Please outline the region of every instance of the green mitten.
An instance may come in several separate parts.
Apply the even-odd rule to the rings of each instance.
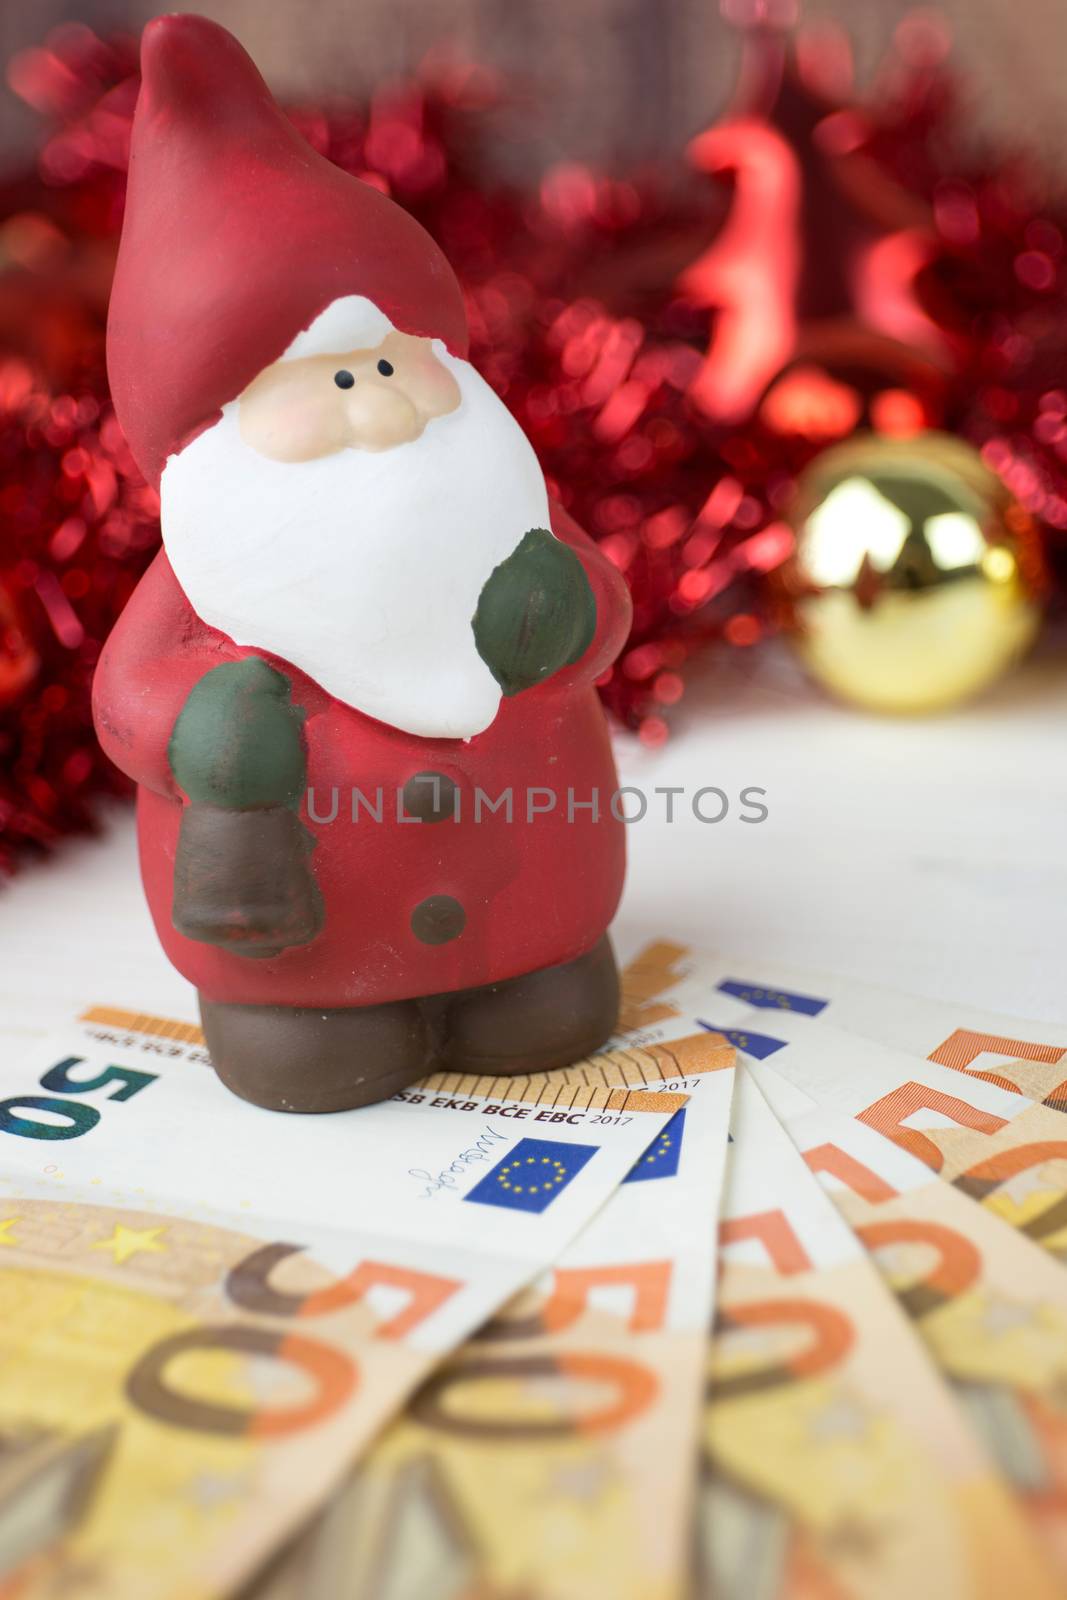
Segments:
[[[513,553],[492,572],[482,590],[472,623],[477,649],[505,695],[510,697],[544,680],[562,667],[578,660],[591,643],[596,627],[596,603],[583,566],[575,552],[543,528],[529,530]]]
[[[252,656],[211,669],[192,689],[174,726],[168,752],[173,775],[192,803],[238,810],[299,805],[306,772],[302,733],[303,712],[291,704],[289,680],[262,659]]]

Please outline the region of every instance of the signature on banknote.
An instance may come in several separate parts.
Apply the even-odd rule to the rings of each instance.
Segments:
[[[487,1126],[474,1143],[458,1153],[451,1163],[434,1174],[423,1168],[409,1168],[409,1175],[426,1184],[419,1198],[428,1199],[444,1190],[455,1190],[458,1181],[472,1165],[486,1162],[496,1145],[509,1142],[509,1135]]]

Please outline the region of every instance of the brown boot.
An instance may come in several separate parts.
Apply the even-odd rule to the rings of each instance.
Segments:
[[[332,1112],[364,1106],[387,1098],[436,1067],[432,1031],[418,1000],[333,1010],[213,1002],[200,995],[200,1012],[209,1053],[218,1076],[235,1094],[267,1109],[306,1113]]]
[[[571,962],[475,989],[382,1005],[330,1010],[213,1002],[200,995],[200,1010],[207,1046],[218,1076],[236,1095],[268,1109],[307,1113],[347,1110],[383,1100],[435,1069],[511,1075],[566,1066],[597,1050],[613,1032],[618,1017],[619,981],[613,953],[606,935],[591,952]]]
[[[592,950],[571,962],[456,994],[439,997],[444,1007],[440,1066],[448,1070],[512,1075],[567,1066],[600,1048],[616,1027],[619,1008],[619,976],[610,942],[606,934]]]

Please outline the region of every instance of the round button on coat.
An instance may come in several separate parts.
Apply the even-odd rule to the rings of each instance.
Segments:
[[[438,823],[455,817],[458,802],[457,787],[453,779],[444,774],[428,770],[417,773],[404,784],[402,795],[403,808],[405,816],[426,823]]]
[[[417,905],[411,915],[411,928],[416,938],[424,944],[435,945],[447,943],[461,935],[465,925],[466,915],[461,903],[451,896],[439,894],[427,898]]]

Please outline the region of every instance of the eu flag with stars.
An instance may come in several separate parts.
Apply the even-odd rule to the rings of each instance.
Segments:
[[[623,1181],[627,1183],[644,1181],[674,1176],[678,1169],[685,1123],[685,1108],[675,1113],[646,1152],[640,1157]]]
[[[718,984],[719,991],[736,997],[756,1008],[789,1011],[816,1016],[830,1004],[827,1000],[738,980],[728,979]]]
[[[567,1142],[522,1138],[514,1148],[484,1176],[463,1199],[467,1201],[536,1213],[542,1213],[581,1170],[596,1152],[598,1146]]]
[[[785,1041],[746,1030],[722,1027],[697,1018],[700,1027],[723,1036],[737,1049],[759,1060],[763,1060],[785,1047]]]

